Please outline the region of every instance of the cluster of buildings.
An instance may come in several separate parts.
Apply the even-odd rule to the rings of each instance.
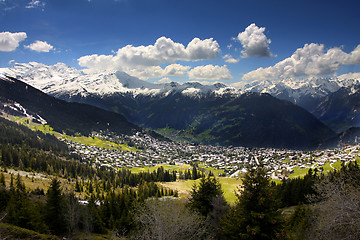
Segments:
[[[329,161],[330,166],[339,160],[347,162],[356,159],[360,152],[360,146],[345,146],[341,148],[330,150],[304,151],[263,148],[226,147],[206,145],[199,145],[166,141],[161,141],[148,135],[147,133],[139,132],[132,136],[116,136],[102,132],[94,134],[94,137],[98,137],[116,143],[123,144],[127,144],[137,149],[133,151],[125,151],[120,148],[102,148],[91,146],[69,141],[67,143],[74,153],[80,154],[84,160],[95,166],[103,166],[116,169],[123,168],[154,166],[159,164],[182,165],[195,163],[204,165],[206,168],[210,168],[223,170],[225,176],[237,177],[241,172],[245,172],[248,166],[252,164],[261,162],[270,169],[269,173],[273,179],[281,179],[292,173],[295,168],[320,168]]]

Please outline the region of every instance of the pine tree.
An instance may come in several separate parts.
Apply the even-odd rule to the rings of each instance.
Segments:
[[[192,173],[192,180],[194,180],[198,179],[198,177],[197,170],[195,166],[193,166]]]
[[[26,189],[25,190],[25,185],[22,181],[20,174],[18,174],[16,178],[16,187],[17,191],[19,191],[23,193],[25,193]]]
[[[223,192],[222,192],[220,183],[219,183],[217,179],[213,177],[206,177],[208,178],[203,177],[200,181],[199,186],[194,185],[190,193],[190,196],[188,206],[192,209],[196,211],[197,211],[204,216],[207,216],[213,209],[212,201],[216,198],[218,197],[222,197]]]
[[[1,173],[0,178],[0,186],[5,187],[5,177],[3,173]]]
[[[50,230],[54,233],[58,235],[65,233],[65,227],[64,204],[64,200],[61,191],[61,185],[60,180],[54,178],[52,181],[47,193],[46,206],[46,221]]]
[[[242,186],[243,188],[237,196],[238,200],[234,208],[232,208],[227,216],[223,221],[223,236],[227,239],[249,239],[254,240],[277,239],[281,238],[282,224],[281,212],[278,209],[279,203],[275,197],[275,191],[270,183],[270,179],[267,175],[267,169],[262,165],[258,166],[250,166],[249,170],[245,175]]]
[[[14,189],[14,183],[13,174],[11,174],[10,177],[10,191],[14,191],[15,187]]]
[[[78,180],[76,178],[75,188],[75,192],[81,192],[81,190],[80,185]]]

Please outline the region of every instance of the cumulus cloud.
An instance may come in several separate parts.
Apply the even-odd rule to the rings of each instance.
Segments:
[[[347,64],[360,64],[360,44],[350,53],[346,53],[341,49],[337,47],[331,48],[326,51],[323,44],[318,44],[312,43],[310,44],[305,44],[305,46],[296,50],[291,57],[287,58],[272,66],[265,68],[260,68],[245,74],[242,79],[245,80],[262,80],[279,79],[309,76],[319,76],[333,74],[338,70],[340,66]]]
[[[239,59],[237,59],[233,58],[230,54],[227,54],[223,56],[224,61],[228,63],[238,63],[239,61]]]
[[[187,71],[190,69],[190,66],[185,66],[178,64],[170,64],[172,65],[168,65],[164,70],[164,74],[162,75],[169,76],[185,76]]]
[[[186,49],[186,54],[187,56],[182,60],[194,61],[208,59],[212,59],[217,58],[220,51],[219,44],[211,38],[209,39],[201,40],[198,38],[194,38],[188,45]]]
[[[260,28],[253,23],[246,28],[244,32],[239,33],[236,39],[237,40],[241,42],[243,49],[241,52],[242,53],[242,57],[246,58],[255,57],[272,57],[272,55],[270,51],[269,45],[271,42],[271,40],[267,38],[265,34],[264,35],[265,28],[263,27]]]
[[[33,43],[27,46],[24,46],[24,47],[37,52],[49,52],[49,51],[54,49],[54,47],[46,42],[47,41],[40,41],[38,40]]]
[[[190,68],[189,66],[185,66],[178,64],[171,64],[167,66],[164,69],[159,66],[139,67],[135,67],[127,69],[126,72],[131,75],[145,80],[151,78],[155,78],[167,76],[185,76]]]
[[[346,63],[347,64],[360,64],[360,44],[350,53],[349,58]]]
[[[144,68],[157,67],[162,64],[173,63],[178,60],[189,61],[196,61],[217,58],[220,51],[219,43],[211,38],[203,40],[195,38],[185,47],[183,44],[175,42],[172,39],[164,37],[160,37],[156,41],[154,45],[142,46],[136,46],[128,45],[120,49],[113,55],[97,55],[97,54],[80,57],[78,60],[79,65],[87,68],[91,71],[120,70],[130,73],[131,71],[135,72],[138,71],[143,72],[142,76],[148,70]],[[174,65],[167,69],[168,74],[173,73],[172,75],[185,75],[182,73],[189,69],[186,66],[180,69],[179,66]],[[150,75],[157,75],[157,73],[153,73]]]
[[[130,74],[129,75],[137,77],[141,79],[146,80],[150,78],[156,78],[163,77],[164,75],[164,69],[159,66],[149,66],[151,67],[136,68],[132,68],[127,70],[126,73]]]
[[[190,70],[188,73],[190,79],[198,79],[213,80],[211,81],[218,80],[224,80],[231,79],[232,77],[230,71],[228,70],[226,65],[222,66],[220,66],[216,65],[216,66],[209,64],[210,65],[200,66],[196,67]]]
[[[0,35],[0,51],[6,52],[10,52],[15,50],[19,45],[19,43],[27,38],[27,34],[24,32],[11,33],[9,32],[1,32]]]

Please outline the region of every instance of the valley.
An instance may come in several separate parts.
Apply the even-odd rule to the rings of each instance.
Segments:
[[[17,122],[26,126],[34,130],[39,130],[46,134],[51,134],[67,144],[71,152],[81,156],[84,162],[97,168],[105,167],[116,171],[122,168],[129,168],[132,172],[149,171],[153,171],[160,167],[164,167],[165,170],[182,171],[191,169],[193,165],[197,166],[199,170],[207,174],[211,172],[218,177],[223,177],[240,178],[247,170],[248,166],[261,162],[267,167],[269,176],[274,180],[280,180],[289,178],[293,178],[305,175],[309,169],[316,169],[320,172],[326,173],[335,169],[339,169],[342,163],[346,164],[351,161],[360,161],[360,145],[352,145],[344,144],[338,148],[334,149],[320,149],[311,151],[307,151],[264,148],[226,147],[211,145],[203,145],[159,140],[145,133],[138,132],[132,136],[118,135],[114,133],[98,132],[93,132],[91,136],[87,137],[81,136],[70,136],[56,132],[50,126],[33,123],[28,119],[12,118]]]
[[[102,95],[80,93],[51,96],[15,78],[3,75],[0,79],[0,113],[5,119],[0,121],[2,128],[0,132],[1,156],[0,201],[4,201],[6,222],[38,232],[43,233],[49,228],[54,235],[67,235],[80,240],[83,233],[97,234],[106,239],[114,237],[110,229],[115,229],[115,235],[125,239],[132,237],[137,227],[133,222],[144,204],[157,204],[158,199],[165,204],[176,204],[189,210],[203,187],[213,187],[210,207],[220,211],[224,207],[232,209],[236,208],[249,187],[249,181],[260,181],[259,186],[274,193],[285,221],[290,222],[295,215],[294,204],[307,203],[309,194],[315,194],[316,184],[348,171],[357,171],[360,160],[359,130],[356,126],[356,87],[349,97],[354,108],[350,110],[344,108],[344,114],[336,121],[351,128],[339,133],[333,130],[341,125],[335,124],[330,127],[303,108],[286,100],[280,100],[267,93],[234,90],[223,85],[204,86],[198,83],[174,84],[156,86],[117,72],[97,76],[100,82],[105,78],[107,84],[120,84],[111,94],[99,91]],[[17,204],[18,208],[33,211],[40,206],[47,206],[56,185],[61,185],[62,201],[65,207],[62,211],[69,219],[69,214],[80,210],[78,220],[63,219],[63,224],[70,228],[73,220],[76,228],[59,232],[55,226],[42,222],[43,226],[32,225],[35,218],[46,218],[41,211],[33,216],[28,215],[26,224],[16,222],[23,212],[12,210],[12,204]],[[21,201],[14,198],[22,198],[28,205],[20,208]],[[334,108],[329,100],[329,107],[321,107],[322,111]],[[11,231],[23,234],[25,230],[16,230],[10,225]],[[205,210],[199,205],[193,215]],[[196,222],[211,221],[207,218],[199,218]],[[214,234],[212,229],[205,234]],[[167,207],[159,207],[160,212]],[[57,65],[60,69],[67,66]],[[228,211],[226,217],[232,217]],[[49,73],[45,66],[44,73]],[[202,193],[206,198],[208,193]]]
[[[0,0],[0,194],[0,240],[340,240],[360,240],[360,41],[360,2],[355,0],[341,1],[251,1],[81,0]]]

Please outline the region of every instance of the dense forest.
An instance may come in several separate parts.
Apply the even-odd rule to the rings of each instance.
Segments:
[[[107,168],[95,168],[83,162],[79,156],[70,155],[66,145],[52,136],[30,130],[24,127],[0,118],[0,227],[0,238],[17,239],[30,238],[43,239],[89,239],[92,234],[100,234],[106,239],[259,239],[346,239],[360,239],[359,225],[360,221],[359,207],[360,203],[360,168],[355,161],[342,166],[341,170],[324,175],[312,169],[302,178],[288,179],[276,184],[268,177],[267,170],[263,165],[251,166],[243,178],[235,204],[226,203],[219,180],[212,176],[207,176],[194,165],[192,169],[182,172],[168,171],[161,167],[152,172],[131,173],[128,169],[115,170]],[[30,173],[40,173],[52,178],[48,187],[30,190],[24,183],[24,177],[9,170],[24,171]],[[178,197],[178,192],[162,186],[161,182],[177,181],[180,179],[201,179],[192,188],[187,199]]]

